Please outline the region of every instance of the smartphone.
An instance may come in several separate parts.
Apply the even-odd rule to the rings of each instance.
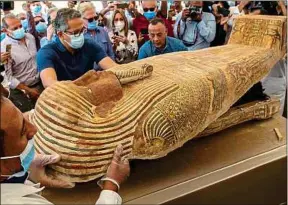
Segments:
[[[9,52],[11,55],[11,49],[12,45],[11,44],[7,44],[6,47],[6,52]]]
[[[222,8],[219,6],[217,8],[219,14],[221,14],[225,17],[229,16],[230,12],[228,9]]]
[[[126,3],[119,3],[118,5],[117,3],[117,8],[124,9],[128,8],[129,5]]]
[[[119,36],[119,32],[117,30],[116,32],[115,30],[114,35]]]
[[[141,29],[141,31],[140,31],[142,35],[148,35],[148,29],[144,28],[146,29]]]

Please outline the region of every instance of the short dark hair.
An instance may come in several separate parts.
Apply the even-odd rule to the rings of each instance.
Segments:
[[[155,18],[151,20],[150,23],[152,25],[157,25],[159,23],[163,24],[165,27],[165,23],[163,19],[159,18]]]
[[[65,32],[68,28],[68,21],[75,18],[81,18],[81,16],[80,12],[74,9],[67,8],[63,8],[58,10],[56,17],[54,21],[55,30],[57,31],[61,31]]]

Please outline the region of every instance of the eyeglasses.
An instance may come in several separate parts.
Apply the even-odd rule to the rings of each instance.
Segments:
[[[151,11],[152,12],[156,9],[154,8],[143,8],[143,11],[146,12]]]
[[[25,17],[21,17],[20,20],[23,21],[21,20],[26,20],[26,18]]]
[[[99,16],[97,16],[87,19],[88,18],[83,18],[88,21],[90,23],[94,21],[95,20],[96,22],[99,18]]]
[[[76,37],[80,36],[81,34],[86,32],[88,30],[84,27],[81,27],[83,28],[79,31],[75,31],[73,32],[67,31],[63,33],[70,35],[74,35]]]
[[[39,22],[41,22],[45,23],[45,21],[46,20],[42,19],[38,21],[35,21],[35,26],[39,24]]]

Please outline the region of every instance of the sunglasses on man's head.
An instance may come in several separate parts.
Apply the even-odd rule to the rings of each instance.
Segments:
[[[87,19],[88,18],[83,18],[88,21],[90,23],[94,21],[95,20],[96,22],[99,18],[99,16],[97,16]]]
[[[154,8],[143,8],[143,11],[146,12],[151,11],[152,12],[156,9]]]
[[[42,19],[38,21],[35,21],[35,25],[38,25],[40,21],[41,22],[45,23],[45,21],[46,20]]]

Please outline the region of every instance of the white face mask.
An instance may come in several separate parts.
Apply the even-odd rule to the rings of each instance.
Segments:
[[[121,31],[124,29],[125,25],[124,21],[117,21],[115,24],[115,26],[116,30]]]

